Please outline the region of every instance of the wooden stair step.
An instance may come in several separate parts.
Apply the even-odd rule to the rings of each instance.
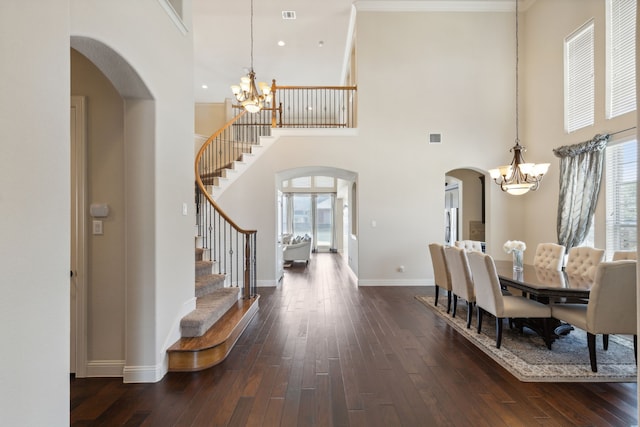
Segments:
[[[240,336],[259,309],[259,295],[254,298],[237,301],[205,334],[199,337],[181,338],[168,349],[169,363],[169,371],[198,371],[209,368],[218,364],[226,358]]]

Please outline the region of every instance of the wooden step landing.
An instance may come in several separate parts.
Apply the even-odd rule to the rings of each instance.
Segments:
[[[237,304],[232,307],[203,335],[199,337],[182,338],[175,343],[167,350],[169,357],[169,371],[175,372],[182,371],[200,371],[211,367],[222,362],[227,356],[244,330],[257,312],[259,307],[259,294],[255,298],[244,300],[239,300]]]

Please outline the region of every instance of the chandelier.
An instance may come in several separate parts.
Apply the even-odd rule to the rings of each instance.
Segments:
[[[518,0],[516,0],[516,75],[516,133],[515,144],[510,151],[513,152],[513,159],[509,165],[502,166],[489,170],[490,175],[494,182],[500,186],[501,190],[513,195],[521,195],[531,191],[536,191],[544,175],[548,171],[550,164],[548,163],[537,164],[531,163],[526,163],[522,153],[527,150],[520,145],[519,134],[519,121],[518,102],[519,98],[518,79],[518,66],[519,62],[518,47],[519,42],[518,37]]]
[[[263,108],[265,103],[270,103],[271,99],[271,88],[266,82],[259,82],[256,86],[255,77],[255,73],[253,67],[253,14],[253,0],[251,0],[251,15],[250,28],[251,50],[251,64],[248,75],[241,77],[239,85],[232,85],[231,89],[236,98],[243,108],[250,113],[257,113]]]

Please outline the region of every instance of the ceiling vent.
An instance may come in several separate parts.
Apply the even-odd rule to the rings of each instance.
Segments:
[[[296,12],[294,11],[282,11],[282,18],[285,20],[295,20],[296,18]]]

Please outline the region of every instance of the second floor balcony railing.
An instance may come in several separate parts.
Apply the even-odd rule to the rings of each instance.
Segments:
[[[256,136],[269,134],[269,128],[356,128],[357,100],[357,86],[278,86],[274,79],[271,87],[272,99],[271,104],[255,114],[248,114],[235,126],[248,126],[253,128]],[[234,107],[240,109],[240,105]]]

